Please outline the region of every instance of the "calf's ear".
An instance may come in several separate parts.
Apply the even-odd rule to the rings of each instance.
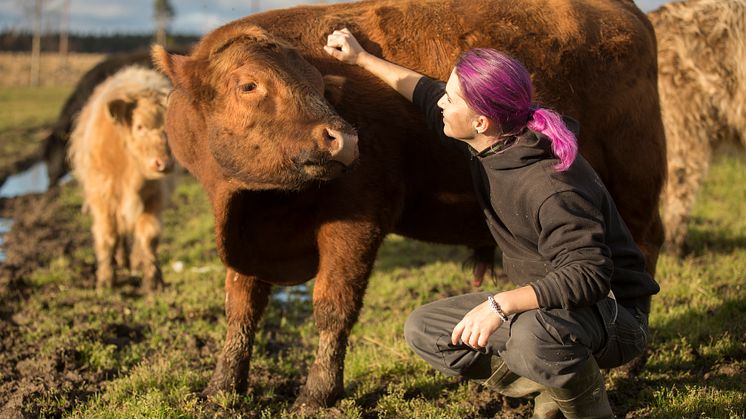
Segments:
[[[191,79],[186,75],[185,68],[185,64],[189,61],[189,57],[175,54],[170,54],[160,45],[154,44],[151,48],[151,58],[153,63],[156,68],[168,76],[171,80],[174,87],[181,87],[187,89],[191,89]]]
[[[323,75],[324,87],[324,95],[331,105],[334,106],[338,105],[341,101],[343,97],[344,86],[347,80],[346,77],[338,75]]]
[[[135,107],[135,102],[121,99],[116,99],[109,102],[107,106],[110,116],[115,123],[125,125],[132,125],[132,113]]]

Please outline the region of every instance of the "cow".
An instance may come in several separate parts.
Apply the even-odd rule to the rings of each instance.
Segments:
[[[533,74],[539,101],[581,121],[579,142],[582,153],[599,172],[653,271],[663,235],[657,207],[665,173],[665,146],[657,93],[655,35],[647,17],[629,0],[536,0],[514,1],[480,0],[384,0],[301,7],[255,14],[229,23],[205,35],[188,56],[172,55],[154,46],[153,59],[174,84],[167,115],[167,130],[174,157],[196,177],[208,194],[214,211],[216,248],[225,266],[226,340],[205,394],[246,390],[254,334],[273,285],[299,284],[314,278],[313,315],[320,336],[317,354],[294,406],[299,409],[314,409],[334,403],[343,393],[343,365],[349,333],[357,318],[378,248],[387,234],[394,233],[429,242],[461,244],[477,248],[494,245],[472,189],[466,160],[456,149],[439,143],[411,104],[363,69],[338,62],[321,49],[333,29],[349,28],[368,52],[444,81],[460,53],[472,47],[495,47],[519,58]],[[342,161],[333,157],[341,143],[352,144],[352,136],[358,136],[359,159]]]
[[[72,130],[74,120],[78,115],[97,85],[126,66],[137,65],[151,69],[153,65],[150,55],[150,50],[142,50],[120,53],[110,55],[86,72],[78,81],[73,91],[66,99],[42,146],[42,154],[48,169],[49,184],[54,185],[70,170],[66,159],[69,136]],[[178,53],[185,53],[187,48],[179,46],[169,50]]]
[[[161,230],[159,216],[168,201],[173,181],[169,175],[174,165],[165,135],[164,121],[167,97],[171,89],[170,81],[158,71],[137,66],[130,66],[122,69],[97,86],[74,122],[68,153],[74,176],[81,185],[84,193],[84,207],[91,213],[93,220],[92,229],[97,266],[96,273],[97,288],[101,290],[113,287],[115,280],[115,264],[143,271],[142,288],[147,294],[162,287],[162,277],[156,256],[156,250]]]
[[[746,60],[746,0],[690,0],[685,2],[667,4],[648,14],[654,26],[658,41],[659,91],[667,145],[667,180],[662,197],[663,218],[666,235],[666,248],[674,255],[682,255],[685,250],[688,219],[698,190],[709,167],[713,150],[719,143],[730,141],[746,146]]]

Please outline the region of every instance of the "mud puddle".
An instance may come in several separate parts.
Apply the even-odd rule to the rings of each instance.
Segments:
[[[0,186],[0,199],[10,203],[10,207],[19,205],[23,206],[23,202],[30,202],[27,197],[40,194],[45,194],[49,189],[48,169],[46,163],[42,161],[35,164],[26,170],[9,177]],[[5,262],[7,255],[6,236],[11,230],[15,222],[13,218],[9,214],[13,211],[5,210],[0,213],[0,264]],[[70,181],[71,177],[69,174],[60,180],[59,184],[62,185]],[[22,203],[13,203],[17,201]]]

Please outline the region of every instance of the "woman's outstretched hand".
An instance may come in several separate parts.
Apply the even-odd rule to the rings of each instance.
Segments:
[[[360,45],[356,39],[346,27],[340,30],[336,30],[328,36],[327,43],[324,47],[325,52],[341,61],[350,64],[359,64],[359,60],[360,56],[367,53]]]

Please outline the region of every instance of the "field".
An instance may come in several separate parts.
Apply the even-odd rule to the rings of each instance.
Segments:
[[[75,182],[42,195],[0,201],[0,215],[16,221],[6,240],[7,259],[0,269],[0,417],[26,416],[57,417],[292,417],[290,407],[313,360],[317,339],[308,294],[313,285],[278,290],[266,313],[253,352],[249,393],[205,400],[200,397],[214,366],[224,338],[223,290],[224,269],[217,258],[213,241],[211,209],[200,186],[184,174],[164,221],[164,235],[159,256],[168,288],[151,299],[138,294],[136,278],[125,278],[113,291],[99,294],[94,291],[94,260],[87,216],[80,214],[81,194]],[[746,207],[746,154],[737,148],[721,152],[700,195],[689,229],[691,251],[683,260],[664,256],[656,269],[662,292],[654,298],[651,317],[652,341],[644,363],[606,372],[607,386],[616,413],[622,417],[702,417],[725,418],[746,417]],[[360,418],[379,417],[403,418],[530,417],[531,401],[506,398],[469,383],[437,374],[410,351],[403,339],[403,324],[408,312],[428,301],[473,290],[461,264],[468,254],[464,248],[426,244],[391,235],[380,251],[360,318],[352,334],[345,364],[345,397],[319,416]],[[43,96],[51,111],[32,106],[26,117],[0,122],[0,138],[25,124],[44,125],[50,121],[65,95],[65,88],[44,88],[34,91],[17,90],[2,98],[3,109],[22,109],[23,97],[32,102]],[[509,288],[503,280],[490,286],[493,290]],[[2,140],[0,156],[6,158],[6,140]]]

